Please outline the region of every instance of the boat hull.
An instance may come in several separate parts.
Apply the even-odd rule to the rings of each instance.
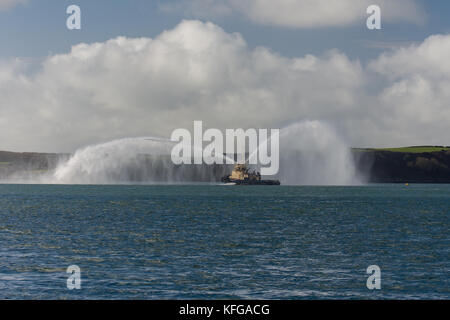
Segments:
[[[224,183],[233,183],[237,185],[280,185],[280,181],[278,180],[249,180],[251,179],[245,180],[231,179],[228,177],[223,177],[221,181]]]

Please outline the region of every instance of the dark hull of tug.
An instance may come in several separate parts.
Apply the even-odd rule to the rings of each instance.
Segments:
[[[237,185],[280,185],[280,181],[278,180],[239,180],[231,179],[228,177],[224,177],[220,180],[224,183],[233,183]]]

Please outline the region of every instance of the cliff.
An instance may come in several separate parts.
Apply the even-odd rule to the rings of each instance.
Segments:
[[[385,149],[352,149],[357,169],[360,173],[366,176],[369,182],[382,183],[450,183],[450,148],[446,147],[409,147],[407,148]]]

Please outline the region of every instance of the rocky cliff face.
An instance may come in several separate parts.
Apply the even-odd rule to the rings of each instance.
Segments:
[[[353,149],[353,153],[358,171],[367,177],[368,182],[387,183],[450,183],[450,150],[434,152],[415,153],[374,150],[370,150],[362,151]]]

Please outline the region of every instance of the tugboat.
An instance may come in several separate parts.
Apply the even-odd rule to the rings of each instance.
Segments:
[[[221,180],[223,183],[239,185],[280,185],[280,180],[262,180],[259,172],[249,172],[249,170],[245,164],[236,164],[231,174],[231,175],[224,176]]]

